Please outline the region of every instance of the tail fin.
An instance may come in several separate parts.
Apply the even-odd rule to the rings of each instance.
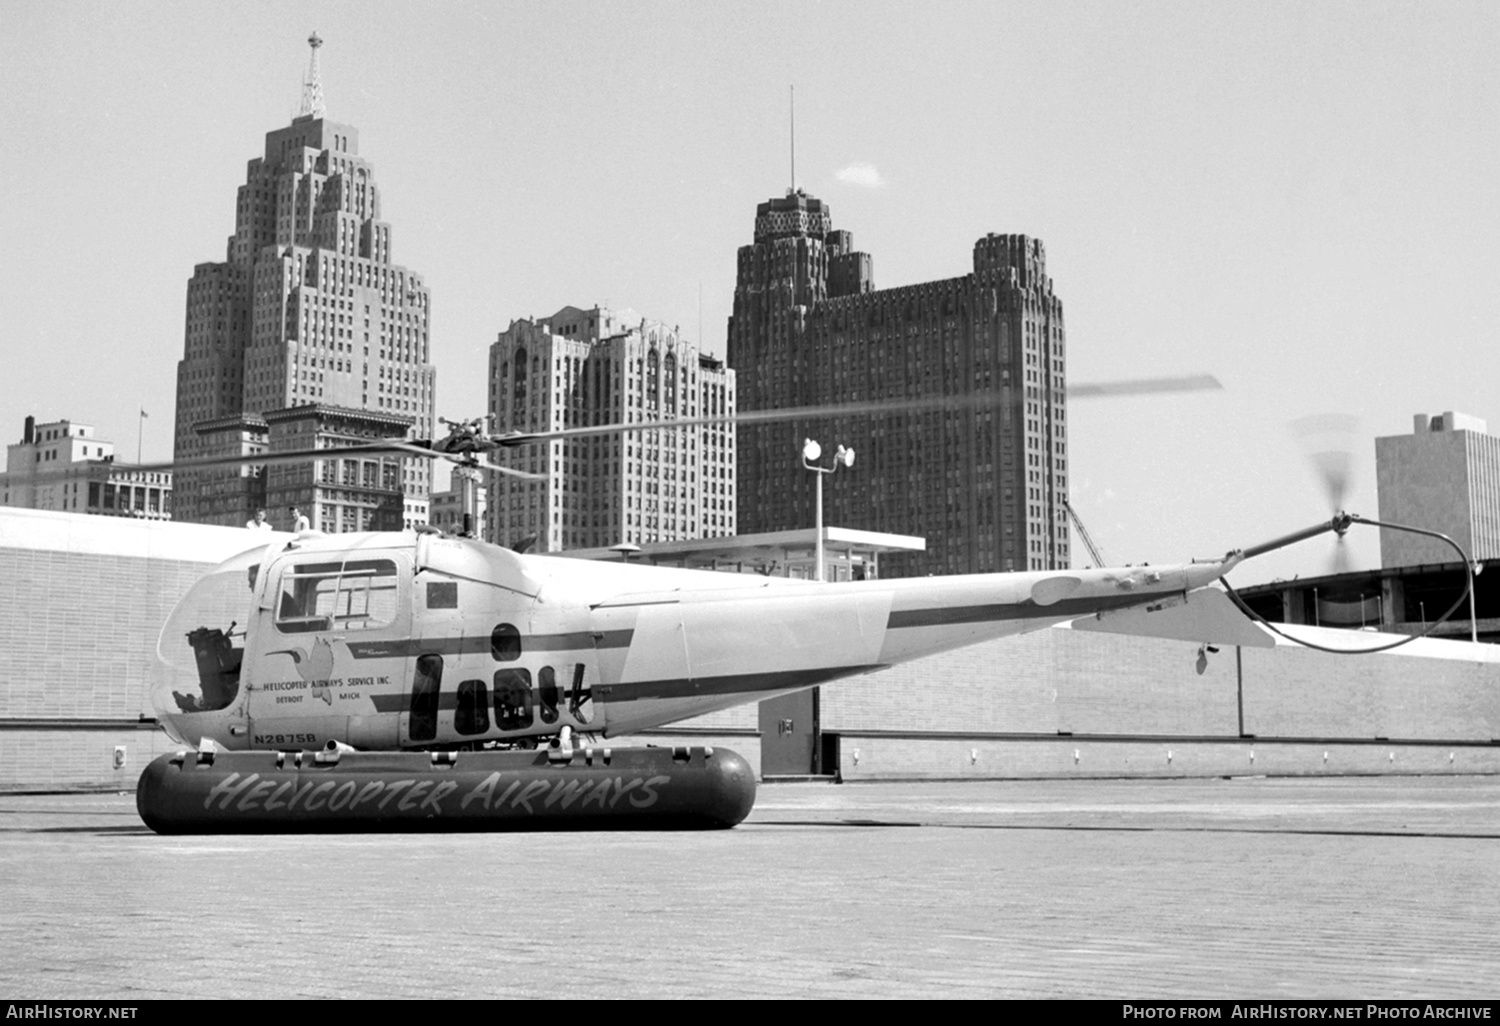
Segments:
[[[1251,647],[1274,647],[1274,638],[1262,628],[1245,617],[1221,589],[1214,587],[1204,587],[1171,597],[1153,605],[1105,612],[1072,621],[1069,626],[1076,630],[1143,636],[1208,644],[1221,644]]]

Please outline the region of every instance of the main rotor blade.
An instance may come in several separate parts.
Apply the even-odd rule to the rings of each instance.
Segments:
[[[860,416],[898,415],[924,412],[1003,409],[1012,400],[999,391],[902,399],[875,399],[823,406],[791,407],[575,427],[546,432],[514,432],[477,439],[483,448],[507,448],[538,442],[648,430],[681,428],[717,424],[754,424]],[[432,448],[432,444],[388,438],[358,445],[288,452],[199,458],[133,466],[144,471],[186,471],[307,462],[316,459],[387,455],[407,455],[473,465],[525,480],[544,480],[542,476],[482,461],[475,452],[445,452]],[[1221,383],[1210,374],[1181,377],[1139,379],[1073,385],[1061,391],[1073,399],[1145,395],[1223,389]]]
[[[498,465],[482,459],[477,459],[474,465],[482,469],[528,481],[542,481],[547,480],[547,476]]]
[[[134,469],[171,471],[222,469],[243,466],[260,466],[276,464],[303,463],[316,459],[390,455],[407,455],[436,459],[444,459],[462,465],[472,464],[483,469],[529,481],[546,481],[546,476],[502,466],[463,454],[438,452],[415,443],[398,440],[385,440],[358,445],[282,453],[267,453],[193,459],[173,463],[145,465]]]
[[[315,459],[407,454],[431,458],[443,455],[414,444],[398,440],[384,440],[357,445],[279,453],[272,452],[214,457],[196,458],[164,463],[131,465],[131,469],[147,471],[171,471],[217,469],[244,466],[258,466],[306,462]]]
[[[875,399],[823,406],[787,407],[719,414],[566,428],[548,432],[520,432],[494,437],[493,441],[504,447],[569,438],[587,437],[633,431],[677,428],[727,423],[740,424],[774,423],[795,420],[950,411],[999,409],[1009,401],[999,391],[913,398]],[[1070,398],[1092,398],[1157,394],[1222,389],[1222,384],[1210,374],[1184,377],[1141,379],[1075,385],[1063,390]]]
[[[1091,398],[1156,394],[1212,390],[1222,390],[1223,386],[1214,376],[1205,374],[1192,376],[1118,380],[1109,382],[1084,383],[1067,387],[1068,398]]]

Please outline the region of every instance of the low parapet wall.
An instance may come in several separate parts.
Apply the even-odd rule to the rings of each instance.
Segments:
[[[156,670],[155,652],[158,636],[173,607],[209,567],[266,539],[239,529],[0,507],[0,790],[132,789],[142,767],[172,744],[149,720],[155,714],[148,699]]]
[[[844,780],[971,778],[1267,775],[1271,774],[1500,773],[1500,646],[1420,639],[1386,654],[1329,654],[1278,639],[1274,649],[1224,647],[1201,662],[1196,644],[1057,628],[965,648],[821,688],[820,729],[837,736],[838,772]],[[1347,649],[1387,644],[1392,635],[1292,626],[1286,630],[1311,642]],[[749,706],[681,725],[696,732],[755,729],[755,709]]]
[[[1330,654],[1278,639],[1274,649],[1224,648],[1199,669],[1199,647],[1187,643],[1055,629],[953,652],[824,689],[821,729],[839,734],[840,770],[845,780],[916,777],[1192,776],[1273,774],[1500,773],[1500,646],[1418,640],[1386,654]],[[1301,639],[1348,650],[1392,641],[1389,635],[1300,627],[1288,629]]]

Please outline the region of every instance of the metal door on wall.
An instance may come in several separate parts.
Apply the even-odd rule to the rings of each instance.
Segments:
[[[759,721],[762,777],[815,775],[822,772],[819,763],[819,688],[810,688],[760,702]]]

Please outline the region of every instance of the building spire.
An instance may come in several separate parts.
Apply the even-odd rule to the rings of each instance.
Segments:
[[[789,85],[789,122],[791,181],[788,191],[788,195],[794,195],[796,191],[795,160],[795,85]]]
[[[300,115],[321,118],[325,116],[325,106],[319,70],[318,50],[323,44],[321,37],[314,31],[307,40],[311,50],[311,56],[309,70],[304,82]]]

